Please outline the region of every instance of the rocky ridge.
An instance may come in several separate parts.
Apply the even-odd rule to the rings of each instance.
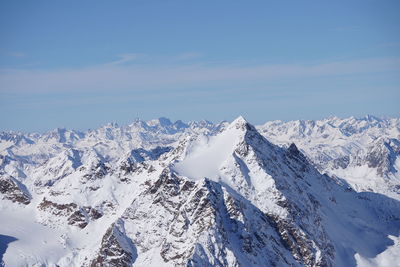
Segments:
[[[383,188],[370,183],[372,192],[353,187],[343,176],[320,174],[321,166],[311,161],[312,157],[299,145],[282,143],[274,144],[268,134],[240,117],[230,124],[224,123],[216,125],[207,122],[186,124],[162,119],[144,122],[138,120],[129,126],[110,125],[84,133],[59,129],[44,135],[27,135],[24,139],[16,134],[4,134],[1,168],[3,172],[0,183],[2,199],[0,206],[2,216],[13,218],[26,211],[35,215],[27,221],[28,225],[39,222],[58,234],[62,253],[52,258],[45,254],[29,254],[17,259],[7,252],[4,258],[9,264],[55,264],[62,266],[263,266],[354,266],[367,262],[380,266],[380,258],[400,252],[395,248],[400,229],[400,203],[387,195],[374,192]],[[365,165],[396,185],[398,139],[385,136],[356,154],[349,153],[349,163],[339,161],[337,157],[327,161],[326,169],[339,170]],[[13,235],[15,226],[11,223],[2,225],[3,232]],[[342,126],[350,133],[363,135],[363,130]],[[20,244],[24,243],[24,236],[18,236]]]

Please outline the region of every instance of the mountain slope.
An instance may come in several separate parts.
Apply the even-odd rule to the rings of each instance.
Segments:
[[[2,161],[0,215],[4,220],[0,227],[0,233],[17,239],[9,244],[2,260],[10,266],[41,264],[67,266],[272,266],[354,266],[358,265],[393,266],[389,260],[400,255],[398,243],[400,232],[400,201],[375,192],[356,192],[342,179],[322,174],[294,144],[285,147],[273,144],[243,118],[239,117],[230,124],[213,125],[207,122],[186,124],[163,119],[147,122],[136,121],[133,126],[119,127],[112,125],[86,133],[66,134],[67,130],[57,131],[50,139],[30,134],[30,143],[14,143],[3,151]],[[370,162],[373,170],[392,164],[384,155],[396,158],[397,141],[393,140],[366,154],[357,154],[361,162]],[[26,231],[32,227],[39,230],[35,234]],[[34,243],[37,249],[28,250]],[[54,247],[54,253],[45,253]],[[389,168],[381,172],[394,172]],[[18,258],[17,251],[23,251]]]
[[[400,193],[398,185],[400,181],[400,155],[399,151],[400,133],[400,120],[396,118],[390,119],[382,119],[372,116],[367,116],[359,119],[352,117],[345,119],[334,117],[318,121],[292,121],[288,122],[272,121],[256,128],[269,140],[277,144],[285,146],[295,143],[299,148],[317,167],[320,171],[338,179],[341,179],[354,189],[360,192],[365,191],[371,191],[387,195],[400,200]]]

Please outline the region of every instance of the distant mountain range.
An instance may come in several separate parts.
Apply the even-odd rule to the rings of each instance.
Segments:
[[[372,116],[361,118],[330,118],[314,121],[271,121],[255,127],[240,116],[232,122],[213,123],[206,121],[184,123],[163,118],[146,122],[138,119],[126,126],[109,124],[97,129],[84,132],[64,129],[57,129],[43,134],[10,132],[0,132],[0,260],[7,266],[303,266],[399,266],[400,250],[400,118],[383,119]]]

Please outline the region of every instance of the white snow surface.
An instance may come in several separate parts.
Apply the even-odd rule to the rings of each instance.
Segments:
[[[173,169],[182,175],[183,175],[196,181],[205,178],[207,178],[218,182],[221,177],[220,169],[225,160],[227,160],[232,154],[236,146],[243,137],[244,132],[237,126],[244,122],[244,117],[239,117],[223,132],[216,136],[207,136],[203,135],[199,136],[187,154],[183,161],[181,161],[174,165]]]
[[[314,163],[321,172],[343,179],[354,189],[360,192],[365,191],[372,191],[387,195],[393,198],[400,199],[400,190],[396,187],[400,180],[399,156],[400,118],[381,118],[368,115],[362,118],[349,117],[344,119],[333,117],[321,120],[301,120],[285,122],[281,121],[271,121],[257,127],[261,134],[273,143],[285,146],[295,143],[300,150]],[[378,174],[376,167],[370,167],[367,158],[370,153],[382,146],[380,158],[392,157],[391,170]],[[386,144],[392,144],[396,151],[388,151]],[[347,163],[343,165],[338,164],[339,160]]]
[[[62,231],[45,226],[34,221],[35,214],[31,209],[23,209],[16,207],[11,208],[2,206],[0,216],[1,218],[0,231],[2,242],[1,246],[4,246],[3,241],[8,241],[4,236],[12,237],[14,239],[8,245],[6,252],[3,256],[3,260],[6,264],[6,266],[23,266],[28,263],[32,266],[41,266],[44,264],[47,266],[54,266],[60,258],[65,257],[68,252],[69,251],[63,248]],[[8,205],[12,207],[12,203]]]
[[[107,232],[114,226],[121,246],[131,253],[133,266],[176,266],[178,261],[166,261],[164,257],[175,250],[187,254],[193,247],[195,260],[206,259],[232,266],[245,263],[260,267],[265,260],[262,255],[273,250],[261,250],[258,257],[244,254],[240,239],[230,237],[231,247],[217,238],[221,227],[234,227],[230,220],[237,220],[246,230],[260,223],[259,214],[267,214],[272,218],[290,222],[298,235],[308,239],[312,245],[316,262],[326,256],[336,266],[399,266],[400,250],[399,204],[400,196],[400,120],[396,118],[383,119],[372,116],[357,119],[353,117],[344,119],[334,117],[317,121],[272,121],[254,128],[241,116],[231,123],[223,122],[216,124],[206,121],[184,123],[180,121],[172,122],[165,118],[145,122],[138,119],[128,126],[109,124],[98,129],[82,132],[64,129],[57,129],[43,134],[7,132],[0,133],[0,203],[0,258],[6,266],[89,266],[98,255]],[[207,203],[222,201],[222,207],[201,220],[214,223],[212,228],[204,230],[197,218],[176,219],[174,214],[190,209],[194,203],[200,203],[203,197]],[[192,192],[179,191],[182,196],[171,192],[152,193],[167,170],[182,180],[196,183]],[[297,259],[293,252],[281,245],[273,248],[295,266],[308,265]],[[70,224],[73,213],[80,211],[87,225],[82,228],[77,226],[79,219]],[[60,205],[72,205],[73,209],[46,207],[46,201]],[[266,225],[271,238],[281,234],[272,225]],[[288,149],[291,143],[295,144],[310,162],[305,162],[295,149]],[[28,205],[18,202],[18,194],[24,194],[30,200]],[[331,259],[325,246],[332,245],[336,255]],[[189,227],[182,237],[176,237],[173,232]],[[99,211],[101,218],[91,217],[90,209]],[[169,241],[171,245],[170,253],[161,253]],[[168,210],[169,201],[176,203],[170,207],[176,209],[182,205],[182,210]],[[218,221],[218,213],[224,210],[228,213]],[[232,201],[240,203],[236,209],[229,205]],[[16,188],[10,189],[8,181],[14,181]],[[176,228],[169,228],[172,220]],[[160,195],[164,200],[158,205]],[[212,243],[214,250],[207,250]],[[221,201],[217,194],[223,194]],[[198,192],[208,192],[205,196]],[[191,223],[185,226],[185,220]]]

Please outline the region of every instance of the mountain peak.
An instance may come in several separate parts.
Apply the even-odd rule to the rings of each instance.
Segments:
[[[163,117],[159,117],[161,118],[151,120],[146,123],[150,126],[158,126],[156,125],[163,127],[167,127],[172,125],[172,123],[169,118]]]
[[[288,147],[288,151],[295,154],[299,154],[300,152],[295,144],[296,143],[290,143],[292,144]]]
[[[382,120],[382,119],[378,117],[373,115],[368,114],[362,119],[364,119],[369,122],[373,122],[376,121],[381,122]]]
[[[241,115],[239,116],[233,121],[232,120],[232,124],[243,124],[248,123],[246,119]]]
[[[230,123],[215,124],[206,121],[188,122],[157,119],[147,122],[137,119],[131,124],[117,128],[105,126],[83,133],[77,131],[57,129],[43,134],[0,133],[0,233],[24,242],[15,242],[3,252],[5,266],[45,265],[49,262],[90,265],[212,266],[355,266],[370,262],[379,266],[380,261],[399,252],[398,248],[390,237],[399,233],[399,170],[400,144],[399,119],[387,120],[382,118],[383,123],[361,119],[275,121],[256,128],[240,115]],[[31,250],[25,242],[37,244],[38,249]],[[54,255],[48,256],[48,250],[56,251]],[[15,257],[19,252],[24,257]]]
[[[172,125],[172,122],[170,121],[171,120],[165,117],[161,117],[159,118],[158,119],[158,120],[161,126],[168,126]]]
[[[228,127],[229,129],[233,129],[233,128],[237,129],[241,129],[246,130],[244,129],[249,129],[253,126],[248,123],[246,119],[242,116],[238,116],[234,121],[232,121]]]
[[[118,128],[119,127],[118,123],[114,122],[110,122],[105,125],[103,126],[106,128]]]

